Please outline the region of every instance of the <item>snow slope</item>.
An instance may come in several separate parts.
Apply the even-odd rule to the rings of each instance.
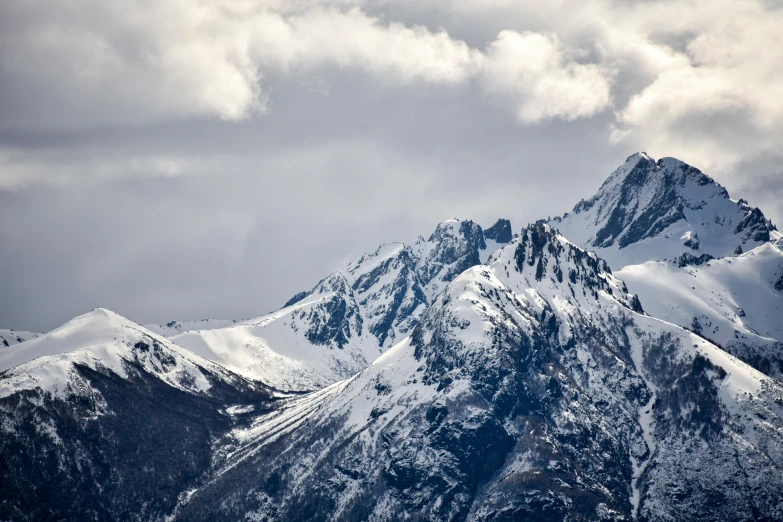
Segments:
[[[615,274],[626,282],[631,291],[638,294],[647,312],[654,316],[690,329],[711,340],[765,373],[779,380],[783,379],[783,278],[783,251],[780,244],[766,243],[737,257],[727,257],[697,266],[679,266],[673,263],[651,261],[643,264],[627,266]]]
[[[317,291],[299,302],[269,315],[227,328],[193,331],[172,337],[171,341],[206,359],[213,361],[247,378],[259,381],[282,390],[301,391],[319,388],[358,372],[382,352],[363,326],[352,292],[340,274],[320,282]]]
[[[223,328],[236,324],[238,320],[220,319],[207,319],[188,321],[180,321],[174,320],[164,324],[150,324],[144,325],[144,328],[157,334],[165,337],[169,337],[190,331],[197,330]]]
[[[612,173],[592,198],[578,202],[571,213],[553,219],[548,222],[575,243],[596,251],[615,269],[652,260],[674,260],[685,254],[696,257],[706,254],[714,258],[729,256],[739,250],[747,251],[768,241],[779,239],[781,235],[758,208],[752,208],[744,200],[734,201],[723,187],[697,169],[673,158],[665,158],[655,161],[643,152],[629,156],[626,162]]]

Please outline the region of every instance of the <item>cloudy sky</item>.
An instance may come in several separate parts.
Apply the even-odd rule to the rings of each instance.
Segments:
[[[352,0],[104,0],[36,1],[8,0],[0,8],[0,327],[45,331],[96,306],[105,306],[142,323],[209,317],[243,318],[266,312],[381,241],[410,241],[450,216],[472,219],[487,227],[499,217],[510,217],[515,225],[569,210],[578,199],[591,195],[607,175],[630,154],[641,149],[655,157],[674,156],[699,167],[779,223],[783,218],[783,46],[778,44],[783,23],[783,1],[660,1]]]

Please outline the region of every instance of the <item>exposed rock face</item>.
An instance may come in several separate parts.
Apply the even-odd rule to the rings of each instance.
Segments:
[[[335,274],[319,282],[312,293],[325,296],[318,304],[308,308],[303,308],[292,314],[292,320],[298,320],[305,325],[304,336],[311,344],[318,345],[334,346],[341,349],[347,344],[353,335],[361,336],[363,321],[360,311],[348,282],[341,274]]]
[[[714,258],[708,254],[703,254],[697,257],[686,253],[682,253],[675,261],[678,267],[695,266],[703,265]]]
[[[299,302],[303,299],[308,296],[310,292],[306,291],[301,291],[296,294],[289,299],[283,306],[283,308],[293,305]]]
[[[505,244],[511,241],[513,237],[513,235],[510,221],[506,219],[499,219],[493,226],[483,231],[486,239],[497,241],[496,242]]]

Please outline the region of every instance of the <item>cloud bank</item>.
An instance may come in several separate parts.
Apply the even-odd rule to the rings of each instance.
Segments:
[[[6,129],[67,129],[100,126],[138,125],[174,118],[217,118],[234,121],[260,116],[274,107],[274,88],[265,78],[279,74],[308,78],[327,68],[360,71],[387,85],[427,84],[461,88],[477,84],[496,108],[512,113],[521,124],[536,124],[558,118],[569,121],[612,110],[615,117],[606,139],[675,154],[685,152],[705,168],[728,168],[755,154],[775,153],[783,130],[783,102],[778,94],[783,78],[783,47],[774,45],[783,22],[781,4],[754,0],[618,2],[491,2],[439,1],[425,14],[404,3],[389,15],[386,2],[330,1],[176,0],[165,2],[139,0],[6,2],[0,8],[0,74],[7,93],[0,107]],[[471,45],[458,36],[461,32],[475,42]]]

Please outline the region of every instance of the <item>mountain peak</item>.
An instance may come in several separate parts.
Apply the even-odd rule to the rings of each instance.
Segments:
[[[600,250],[600,255],[617,268],[650,260],[672,260],[681,258],[683,253],[697,257],[703,253],[715,258],[729,256],[739,248],[747,250],[773,238],[775,228],[759,209],[732,201],[726,189],[698,169],[678,159],[667,157],[656,161],[645,153],[638,153],[629,157],[624,164],[614,171],[591,199],[579,201],[572,212],[548,221],[573,241],[585,247]]]
[[[434,298],[456,277],[469,268],[481,264],[495,250],[513,238],[510,221],[501,218],[486,232],[473,221],[453,218],[439,223],[427,240],[420,236],[413,244],[387,243],[349,263],[320,281],[309,291],[299,293],[287,301],[284,307],[270,314],[217,329],[200,329],[172,337],[177,343],[244,376],[260,380],[281,389],[303,391],[322,387],[348,377],[363,368],[410,333]]]
[[[604,190],[608,187],[621,183],[632,172],[640,170],[645,170],[655,165],[655,160],[645,152],[637,152],[626,158],[625,162],[611,173],[603,183],[600,190]],[[582,203],[583,199],[577,206]]]
[[[483,231],[480,226],[471,220],[461,220],[454,218],[443,221],[437,225],[435,230],[431,235],[428,240],[430,242],[442,241],[444,238],[451,237],[459,239],[462,238],[480,245],[484,245]]]
[[[61,328],[76,321],[77,322],[83,322],[102,323],[108,326],[118,326],[137,325],[135,323],[121,315],[109,309],[101,307],[96,307],[86,313],[76,317],[61,327]]]
[[[633,154],[628,157],[625,161],[624,166],[632,168],[641,162],[648,162],[655,163],[655,160],[649,155],[645,152],[641,151]]]

